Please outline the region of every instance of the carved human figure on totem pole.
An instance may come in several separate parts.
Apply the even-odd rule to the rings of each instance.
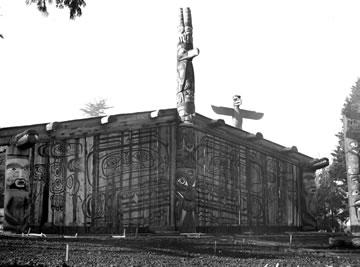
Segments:
[[[36,131],[28,130],[17,135],[10,139],[10,144],[6,150],[5,171],[5,188],[4,211],[4,230],[19,233],[25,232],[29,225],[30,205],[30,183],[29,179],[30,173],[30,149],[38,139],[38,135]]]
[[[301,196],[301,207],[302,229],[304,231],[313,231],[317,230],[317,190],[315,182],[315,170],[328,166],[329,162],[328,158],[322,158],[320,159],[315,159],[309,162],[305,163],[302,167],[302,188],[300,198]]]
[[[344,127],[344,140],[345,156],[347,171],[348,192],[349,192],[348,202],[349,206],[350,227],[352,232],[360,233],[360,178],[359,163],[360,149],[359,145],[360,135],[360,97],[356,95],[353,98],[353,102],[350,106],[350,109],[346,111],[343,119]]]
[[[242,105],[242,100],[240,95],[234,95],[233,98],[233,108],[214,106],[212,104],[212,108],[214,112],[221,115],[230,116],[232,117],[234,127],[241,129],[242,129],[242,127],[243,119],[247,119],[258,120],[262,118],[264,114],[258,112],[241,109],[240,108],[241,103]]]
[[[353,218],[359,225],[360,221],[360,184],[359,161],[359,145],[358,141],[353,140],[345,143],[348,149],[346,153],[347,171],[348,178],[349,200],[349,206],[350,212]],[[360,230],[360,229],[357,229],[357,233]]]
[[[192,62],[193,58],[199,55],[199,49],[193,47],[193,40],[192,31],[193,33],[191,12],[189,8],[185,8],[184,13],[182,7],[180,10],[179,24],[178,28],[179,34],[179,40],[177,50],[177,107],[178,113],[182,122],[188,123],[192,123],[195,115],[195,107],[194,100],[195,88],[195,84],[194,71]]]

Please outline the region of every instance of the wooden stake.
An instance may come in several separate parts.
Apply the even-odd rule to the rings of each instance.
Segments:
[[[66,253],[65,262],[68,262],[68,256],[69,246],[70,245],[66,244]]]

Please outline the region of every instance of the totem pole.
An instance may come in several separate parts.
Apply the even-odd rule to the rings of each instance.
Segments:
[[[311,161],[304,164],[301,169],[302,171],[302,188],[300,196],[301,204],[301,209],[302,231],[317,231],[317,190],[315,182],[315,171],[319,169],[323,168],[329,165],[329,160],[326,158],[322,158],[320,159],[315,159]]]
[[[194,94],[195,86],[192,59],[199,54],[199,50],[193,48],[192,37],[192,25],[191,12],[189,8],[185,8],[184,12],[180,9],[179,41],[178,45],[177,56],[178,64],[177,68],[178,78],[177,101],[177,108],[181,123],[178,128],[177,133],[176,167],[175,178],[175,226],[178,231],[188,233],[196,231],[197,219],[195,207],[196,195],[196,183],[197,179],[195,150],[196,142],[196,138],[195,131],[193,127],[195,113]]]
[[[175,180],[175,225],[177,230],[188,233],[195,232],[197,223],[196,206],[196,186],[197,178],[195,148],[195,133],[192,127],[183,126],[179,128],[177,135],[176,167]]]
[[[360,233],[360,181],[359,162],[360,150],[359,146],[360,134],[360,95],[354,95],[352,99],[352,103],[349,109],[346,110],[343,118],[344,130],[344,145],[347,174],[348,192],[348,201],[350,224],[350,228],[352,233]]]
[[[264,114],[253,111],[246,110],[242,109],[240,109],[240,105],[242,104],[241,96],[240,95],[236,95],[234,96],[233,97],[233,108],[224,107],[212,106],[213,111],[218,114],[227,116],[231,116],[233,120],[233,126],[237,128],[242,129],[243,118],[248,119],[258,120],[262,118]]]
[[[177,49],[177,72],[178,76],[177,81],[177,107],[178,113],[182,122],[187,123],[192,123],[195,115],[195,106],[194,102],[195,86],[194,71],[192,62],[193,58],[199,55],[199,49],[193,47],[192,27],[192,23],[191,12],[189,8],[185,8],[184,13],[182,7],[180,10],[180,17],[178,29],[179,33],[179,41]]]
[[[38,133],[33,130],[28,130],[11,138],[10,143],[6,151],[5,170],[5,188],[4,211],[4,230],[19,233],[25,232],[29,225],[30,205],[30,183],[29,179],[30,173],[30,153],[31,147],[35,144],[38,139]]]

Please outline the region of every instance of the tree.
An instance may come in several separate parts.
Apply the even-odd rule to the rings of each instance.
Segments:
[[[332,166],[330,166],[321,170],[317,175],[318,192],[317,196],[318,212],[317,210],[318,216],[319,229],[323,230],[332,231],[340,231],[341,226],[348,217],[347,187],[346,183],[344,184],[339,181],[336,176],[332,176]]]
[[[338,132],[335,136],[338,137],[338,144],[332,154],[333,159],[331,165],[327,168],[322,170],[317,176],[318,184],[318,208],[319,222],[321,229],[337,228],[337,222],[344,223],[347,219],[349,215],[348,206],[348,190],[347,177],[344,142],[344,129],[342,126],[342,131]],[[360,79],[358,79],[353,87],[352,86],[350,95],[346,99],[341,112],[342,117],[349,110],[354,98],[360,94]]]
[[[55,0],[56,7],[60,9],[63,9],[64,7],[68,7],[70,11],[70,19],[75,19],[76,17],[80,17],[82,14],[82,10],[81,8],[86,6],[86,4],[84,0]],[[35,3],[37,6],[38,10],[42,13],[47,16],[48,14],[47,5],[49,4],[53,4],[54,0],[26,0],[26,4],[30,5],[31,4]]]
[[[109,109],[114,107],[109,107],[106,102],[106,99],[101,98],[98,100],[94,100],[94,103],[89,103],[85,104],[85,107],[80,109],[80,110],[84,112],[86,117],[95,117],[107,115],[106,114],[105,110]]]

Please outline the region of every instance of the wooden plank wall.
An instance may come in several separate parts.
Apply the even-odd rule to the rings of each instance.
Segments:
[[[5,151],[0,151],[0,209],[3,209],[4,207],[4,200],[5,182]],[[0,219],[1,219],[0,224],[2,224],[2,215]]]
[[[197,202],[198,226],[203,227],[212,227],[216,226],[229,227],[243,227],[243,229],[281,227],[296,227],[300,225],[299,216],[298,200],[299,196],[297,166],[268,154],[257,151],[245,146],[201,131],[197,131],[197,171],[198,175],[197,188]]]
[[[126,131],[109,134],[101,134],[91,137],[71,139],[36,144],[32,154],[32,174],[31,179],[32,187],[31,225],[35,226],[51,228],[58,232],[67,228],[90,233],[122,233],[122,228],[162,228],[171,227],[172,219],[172,205],[171,201],[172,177],[171,151],[173,150],[174,126],[165,126],[161,127]]]
[[[175,194],[176,150],[178,129],[174,123],[150,128],[143,128],[60,140],[56,139],[36,144],[31,153],[31,197],[30,222],[33,228],[47,229],[57,233],[69,231],[92,233],[122,233],[123,228],[144,228],[144,230],[159,229],[175,229]],[[196,167],[196,193],[195,208],[197,227],[219,228],[234,227],[240,228],[242,232],[256,228],[296,227],[300,226],[299,209],[299,171],[297,166],[268,152],[262,152],[243,141],[236,142],[223,136],[196,129],[194,154]]]

